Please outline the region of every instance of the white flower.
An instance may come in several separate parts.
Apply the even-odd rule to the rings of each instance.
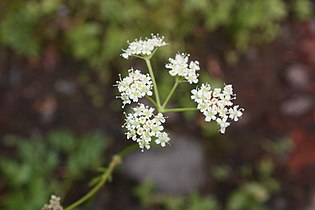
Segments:
[[[226,118],[227,114],[227,108],[223,106],[220,106],[218,109],[218,113],[220,117],[225,118]]]
[[[238,109],[239,106],[238,105],[234,106],[235,107],[229,109],[229,118],[235,121],[238,121],[239,117],[240,117],[244,114],[242,113],[243,109],[242,108]]]
[[[213,95],[213,97],[220,97],[221,95],[221,89],[219,88],[214,88]],[[223,96],[224,96],[224,95],[223,94]]]
[[[138,143],[139,143],[139,147],[143,150],[141,151],[144,151],[144,148],[149,149],[150,149],[150,141],[146,141],[145,139],[141,139]]]
[[[244,110],[237,105],[233,107],[233,102],[231,101],[235,99],[233,92],[233,88],[232,85],[225,85],[223,89],[219,88],[215,88],[212,90],[210,84],[201,84],[203,85],[199,88],[194,89],[190,92],[192,93],[191,98],[197,103],[197,107],[205,117],[205,121],[208,122],[215,120],[220,127],[220,132],[225,134],[225,129],[231,124],[227,120],[228,118],[232,120],[237,121],[241,117]]]
[[[205,121],[208,122],[210,122],[212,120],[216,120],[217,116],[216,118],[217,111],[214,109],[212,110],[206,110],[204,113],[205,117]]]
[[[156,49],[163,46],[167,45],[168,44],[164,41],[164,37],[159,37],[158,33],[157,35],[151,34],[151,38],[146,38],[145,40],[139,39],[140,40],[137,39],[130,43],[128,42],[129,45],[127,49],[123,49],[124,54],[123,52],[121,55],[123,58],[128,59],[130,55],[131,56],[150,56],[153,52]]]
[[[163,147],[165,147],[166,143],[168,143],[170,139],[167,133],[163,132],[161,133],[159,133],[159,134],[156,140],[155,139],[156,144],[159,144]]]
[[[164,118],[162,113],[158,113],[155,117],[156,122],[159,123],[164,123],[165,122],[165,118]]]
[[[225,129],[231,124],[225,120],[227,119],[225,118],[217,118],[216,121],[219,125],[220,127],[220,131],[223,135],[225,133]]]
[[[152,96],[152,90],[151,92],[152,87],[152,82],[150,77],[149,74],[143,74],[138,70],[133,70],[132,68],[128,70],[129,74],[128,76],[122,79],[120,77],[120,81],[117,81],[117,85],[118,89],[121,95],[117,97],[122,99],[123,103],[122,107],[123,107],[127,104],[131,104],[132,100],[134,102],[138,102],[139,99],[144,97],[146,95]]]
[[[175,55],[175,58],[170,58],[169,61],[171,63],[168,63],[164,66],[168,69],[170,69],[169,72],[171,76],[180,76],[186,79],[190,84],[199,82],[198,81],[198,78],[199,74],[197,74],[197,71],[200,70],[199,63],[198,61],[191,61],[189,65],[188,64],[188,60],[189,54],[185,54],[183,53],[181,54],[179,53]]]
[[[166,121],[162,113],[158,113],[157,115],[154,115],[154,108],[140,104],[136,107],[132,108],[133,113],[129,113],[126,117],[125,124],[123,125],[127,130],[126,134],[127,138],[137,142],[142,151],[150,148],[150,144],[152,140],[155,140],[156,144],[160,144],[163,148],[170,139],[167,133],[163,131],[164,129],[162,124]]]
[[[231,84],[227,85],[226,84],[223,90],[223,93],[226,95],[233,95],[233,88]]]

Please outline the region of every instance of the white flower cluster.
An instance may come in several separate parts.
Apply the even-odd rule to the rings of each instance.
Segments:
[[[50,199],[49,204],[45,204],[43,208],[41,209],[44,210],[63,210],[63,208],[60,204],[60,198],[54,195],[52,195]]]
[[[152,90],[151,92],[152,86],[152,82],[150,77],[149,74],[143,74],[138,70],[133,70],[132,68],[128,70],[129,74],[128,76],[122,79],[120,77],[120,81],[117,81],[118,90],[122,94],[117,98],[121,98],[123,102],[123,107],[127,104],[131,104],[131,101],[136,102],[138,102],[138,99],[143,97],[146,95],[152,96]]]
[[[179,54],[176,54],[175,58],[170,58],[169,61],[171,63],[167,63],[165,66],[166,68],[171,69],[169,72],[171,76],[180,76],[185,78],[190,84],[194,83],[198,83],[198,77],[199,75],[196,71],[200,70],[199,63],[198,61],[191,61],[189,65],[188,66],[188,62],[189,54],[187,54],[181,53],[183,54],[177,53]]]
[[[123,125],[127,130],[127,139],[131,139],[134,141],[138,142],[139,146],[143,152],[144,148],[149,149],[151,141],[154,140],[156,144],[160,144],[163,148],[170,139],[167,133],[163,131],[164,129],[162,124],[166,121],[164,117],[160,112],[156,115],[153,113],[155,109],[151,107],[147,106],[143,104],[139,104],[138,106],[133,108],[133,113],[129,113],[126,117],[125,125]]]
[[[125,52],[120,55],[127,60],[129,57],[130,56],[146,56],[151,55],[153,51],[157,48],[167,45],[168,44],[164,41],[164,37],[159,37],[158,33],[157,35],[151,34],[151,38],[146,38],[145,40],[139,39],[141,40],[136,40],[130,43],[127,49],[123,50]]]
[[[226,120],[230,119],[236,121],[242,116],[244,110],[237,105],[233,106],[232,100],[235,99],[233,92],[233,88],[232,85],[225,85],[223,89],[219,88],[215,88],[212,90],[210,84],[204,84],[199,88],[194,89],[191,91],[192,95],[191,98],[198,104],[197,108],[202,112],[205,117],[205,121],[209,122],[213,120],[217,122],[220,127],[220,132],[225,134],[225,129],[231,124]]]

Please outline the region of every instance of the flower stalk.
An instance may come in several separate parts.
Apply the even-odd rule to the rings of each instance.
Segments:
[[[179,81],[176,77],[175,82],[171,90],[165,100],[162,106],[162,110],[164,110],[170,99],[173,95],[180,82]]]
[[[159,111],[161,108],[159,108],[158,104],[153,100],[155,99],[153,99],[149,96],[145,96],[147,100],[148,99]]]
[[[158,111],[161,111],[161,104],[160,100],[159,93],[157,85],[155,78],[155,77],[152,67],[151,62],[149,58],[144,58],[145,61],[147,65],[149,73],[151,77],[153,84],[153,89],[156,101]]]
[[[194,107],[190,108],[180,108],[166,109],[163,110],[163,113],[178,112],[194,111],[198,111],[198,109]]]
[[[110,163],[109,162],[109,167],[107,168],[101,176],[98,183],[86,194],[81,198],[69,206],[64,209],[65,210],[69,210],[73,209],[88,200],[98,192],[106,182],[110,180],[113,172],[116,167],[120,164],[121,164],[122,159],[121,156],[117,155],[114,155]]]

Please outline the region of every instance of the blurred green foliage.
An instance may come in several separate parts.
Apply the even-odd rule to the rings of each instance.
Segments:
[[[54,44],[58,53],[87,63],[93,71],[80,72],[79,78],[88,93],[92,98],[95,105],[101,106],[103,102],[99,85],[109,81],[113,69],[125,69],[127,64],[118,59],[122,48],[126,48],[126,40],[132,40],[136,38],[148,36],[152,33],[159,33],[165,36],[171,45],[157,55],[161,58],[166,58],[171,56],[176,52],[187,48],[191,53],[200,52],[199,46],[206,46],[212,35],[219,34],[221,46],[215,50],[228,51],[224,54],[228,62],[235,59],[237,52],[245,50],[249,45],[262,43],[271,40],[276,37],[281,23],[288,17],[290,10],[298,20],[309,18],[312,14],[311,2],[307,0],[293,0],[289,1],[279,0],[177,0],[170,1],[164,0],[89,0],[77,1],[55,0],[5,0],[1,2],[0,17],[0,46],[6,46],[18,54],[30,58],[40,59],[48,45]],[[156,62],[161,64],[161,59]]]
[[[120,53],[120,49],[125,46],[125,40],[147,35],[152,32],[158,32],[173,40],[176,49],[183,46],[184,40],[189,37],[198,38],[199,28],[202,28],[209,32],[224,27],[234,41],[237,48],[244,48],[253,40],[270,40],[275,36],[280,23],[287,15],[289,10],[293,11],[297,18],[309,18],[312,12],[309,0],[294,0],[292,4],[287,4],[281,0],[244,0],[240,1],[234,0],[203,0],[167,1],[147,0],[143,1],[135,0],[124,0],[120,1],[110,0],[86,0],[78,2],[74,1],[50,0],[30,0],[26,1],[18,0],[5,0],[3,4],[5,8],[1,15],[3,19],[1,23],[1,43],[6,45],[26,56],[39,56],[42,49],[47,41],[59,41],[70,48],[70,52],[74,57],[87,60],[93,66],[97,66],[101,68]]]
[[[278,139],[276,141],[272,141],[268,139],[265,140],[262,145],[263,149],[272,154],[278,155],[285,155],[289,153],[294,147],[294,143],[293,143],[292,139],[288,138],[289,137],[286,137]]]
[[[232,170],[230,166],[226,165],[216,165],[212,166],[212,175],[215,181],[222,184],[227,183],[231,180],[235,180],[236,177],[239,177],[238,182],[235,187],[229,190],[224,199],[224,203],[212,195],[208,195],[202,196],[197,193],[193,193],[188,196],[178,196],[165,194],[156,192],[153,184],[149,182],[145,182],[139,185],[135,190],[135,194],[139,199],[142,205],[146,207],[159,206],[166,210],[224,210],[263,210],[272,209],[266,204],[270,197],[280,190],[278,181],[273,177],[274,169],[274,164],[271,158],[264,158],[255,165],[246,164],[239,167],[239,170]]]
[[[249,165],[243,165],[240,169],[239,174],[244,180],[237,189],[233,191],[228,199],[226,210],[240,210],[244,209],[255,210],[265,210],[270,209],[265,204],[274,193],[279,191],[280,189],[279,183],[277,181],[273,176],[274,164],[270,158],[265,158],[260,161],[254,168]],[[252,178],[255,173],[255,179]]]
[[[173,49],[178,49],[184,47],[185,39],[192,37],[198,39],[202,30],[211,32],[221,28],[225,29],[237,49],[246,48],[252,41],[267,41],[275,37],[280,23],[287,17],[288,11],[292,10],[297,18],[309,18],[312,12],[309,0],[294,0],[290,5],[281,0],[244,0],[240,1],[234,0],[201,0],[167,1],[147,0],[143,1],[135,0],[124,0],[120,1],[110,0],[87,0],[81,1],[43,0],[30,0],[26,1],[20,0],[5,0],[3,4],[5,8],[1,15],[3,19],[0,25],[1,43],[28,57],[39,56],[46,43],[50,41],[55,41],[66,47],[68,52],[76,58],[86,60],[92,67],[102,69],[119,54],[121,49],[126,45],[126,40],[148,35],[152,32],[162,34],[172,41]]]
[[[312,1],[306,0],[295,0],[293,1],[293,5],[292,7],[294,16],[299,20],[305,20],[310,18],[313,12],[312,8],[313,6],[311,2]]]
[[[78,138],[68,131],[57,131],[49,133],[46,137],[37,137],[30,139],[26,139],[16,136],[6,136],[4,141],[8,149],[12,149],[16,150],[16,158],[10,158],[6,156],[2,156],[0,160],[0,170],[4,177],[5,187],[2,196],[3,200],[0,204],[4,209],[14,209],[29,210],[39,209],[48,201],[51,194],[56,194],[59,196],[64,197],[67,192],[75,181],[81,180],[85,177],[86,173],[96,169],[102,165],[102,156],[109,142],[107,137],[99,133],[89,134]]]
[[[201,196],[197,193],[193,193],[186,197],[176,196],[156,193],[154,189],[154,185],[149,182],[145,182],[138,186],[135,190],[135,194],[140,200],[141,204],[147,207],[156,205],[160,205],[164,207],[163,209],[168,210],[218,210],[219,205],[216,199],[212,196]]]

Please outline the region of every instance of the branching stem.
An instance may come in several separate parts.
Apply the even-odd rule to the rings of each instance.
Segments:
[[[106,182],[110,181],[112,176],[113,172],[118,165],[121,164],[122,160],[126,155],[135,150],[139,147],[138,146],[137,144],[134,144],[126,148],[119,153],[113,156],[113,157],[107,169],[105,170],[104,171],[99,180],[97,184],[86,194],[78,200],[73,203],[64,209],[65,210],[71,210],[75,208],[88,200],[93,196],[103,187]]]
[[[164,110],[164,109],[168,103],[170,99],[174,93],[180,82],[176,79],[174,84],[171,90],[165,100],[162,106],[162,110]]]
[[[144,58],[144,59],[146,62],[148,69],[150,75],[153,83],[153,88],[155,97],[158,110],[161,111],[161,104],[158,90],[154,74],[151,63],[149,58]]]
[[[198,109],[196,108],[175,108],[171,109],[165,109],[164,108],[163,113],[175,112],[179,112],[192,111],[198,111]]]

